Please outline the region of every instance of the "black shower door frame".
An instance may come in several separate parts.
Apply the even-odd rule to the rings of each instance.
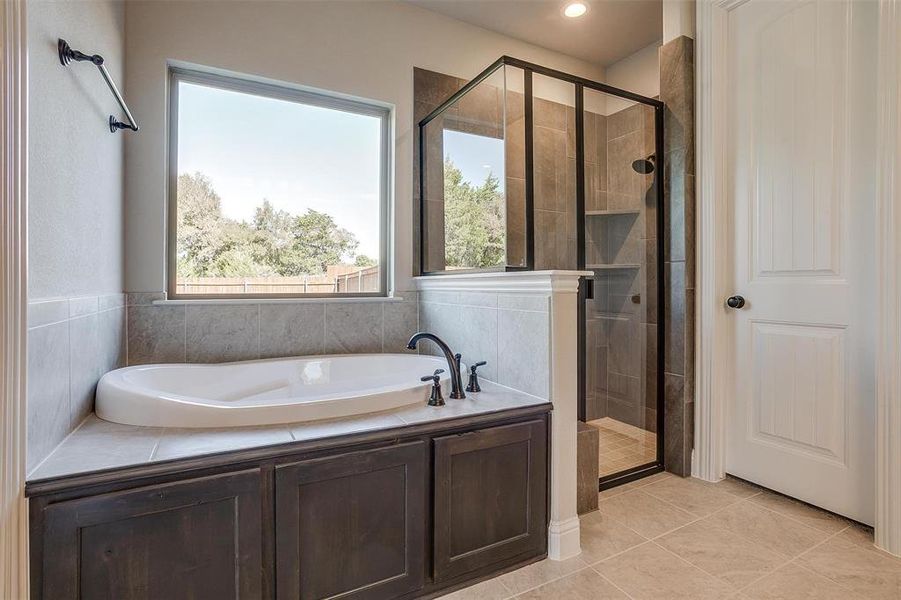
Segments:
[[[584,91],[588,89],[636,102],[653,108],[655,121],[655,152],[658,167],[654,169],[654,186],[656,197],[656,217],[657,332],[657,456],[655,461],[628,469],[599,479],[599,491],[664,470],[664,433],[665,422],[664,381],[665,332],[664,239],[664,117],[665,105],[662,101],[523,60],[504,55],[490,65],[442,103],[419,122],[419,248],[420,260],[419,271],[422,275],[439,276],[450,273],[459,274],[466,271],[426,271],[425,223],[425,126],[499,69],[509,65],[523,70],[524,115],[525,193],[525,235],[526,239],[525,266],[505,266],[504,271],[530,271],[535,269],[534,200],[534,137],[532,80],[534,73],[573,84],[575,91],[576,167],[576,211],[577,269],[584,271],[586,267],[585,246],[585,202]],[[583,422],[586,417],[586,301],[593,296],[593,279],[581,278],[578,296],[578,416]]]

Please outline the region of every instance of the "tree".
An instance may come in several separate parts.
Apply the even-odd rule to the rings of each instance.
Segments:
[[[361,267],[363,268],[376,266],[379,263],[374,259],[366,255],[362,255],[357,255],[354,262],[354,266]]]
[[[498,179],[491,173],[478,188],[464,180],[461,171],[446,157],[444,167],[445,257],[447,267],[485,268],[503,264],[506,254],[505,215],[505,204]]]
[[[177,187],[178,203],[177,254],[179,275],[191,277],[247,277],[277,275],[294,276],[324,273],[328,266],[353,259],[358,242],[352,233],[338,226],[329,214],[309,209],[302,215],[294,215],[276,208],[266,199],[257,207],[250,223],[236,221],[222,215],[221,200],[208,177],[199,173],[179,175]]]

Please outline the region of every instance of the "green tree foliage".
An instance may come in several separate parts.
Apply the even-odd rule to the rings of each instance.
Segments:
[[[505,259],[505,204],[503,195],[500,191],[499,180],[491,173],[479,187],[463,179],[462,172],[446,157],[444,167],[445,257],[447,266],[461,268],[486,268],[503,264]]]
[[[330,215],[310,209],[300,216],[274,208],[267,199],[257,208],[251,223],[235,221],[222,214],[221,201],[207,176],[199,173],[180,175],[178,179],[178,217],[177,240],[178,274],[185,277],[233,277],[314,275],[323,273],[329,265],[336,265],[354,259],[358,241],[352,233],[338,226]]]
[[[363,255],[357,255],[354,262],[354,266],[361,267],[372,267],[377,265],[377,261],[369,256]]]

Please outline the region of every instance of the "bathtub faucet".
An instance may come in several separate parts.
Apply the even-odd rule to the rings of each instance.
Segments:
[[[428,339],[434,342],[441,350],[447,361],[451,379],[451,392],[449,396],[452,399],[462,399],[466,397],[463,390],[462,379],[460,372],[459,354],[456,357],[447,344],[435,335],[427,332],[418,332],[411,337],[407,345],[407,349],[411,350],[415,350],[420,339]]]

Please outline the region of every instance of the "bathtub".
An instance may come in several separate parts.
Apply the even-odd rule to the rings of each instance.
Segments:
[[[290,423],[352,416],[426,403],[430,385],[421,381],[421,377],[448,367],[444,358],[420,355],[387,354],[308,357],[250,361],[211,365],[187,364],[144,365],[123,368],[104,374],[98,385],[95,410],[100,419],[130,425],[187,428],[227,427]],[[441,377],[445,392],[449,386],[449,375],[446,371]]]

